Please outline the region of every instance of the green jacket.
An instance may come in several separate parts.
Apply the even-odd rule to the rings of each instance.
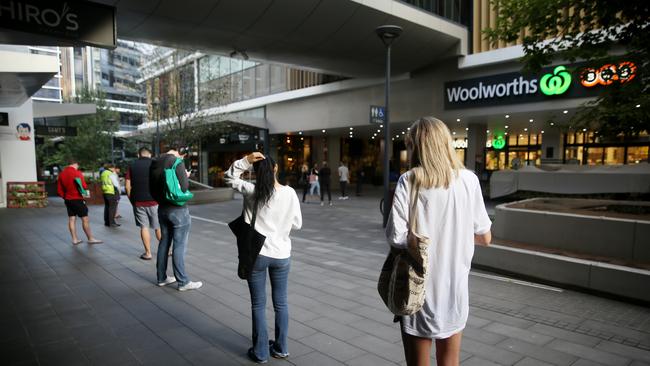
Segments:
[[[115,194],[115,187],[111,178],[111,175],[115,173],[107,169],[105,170],[104,170],[100,176],[100,178],[102,186],[102,190],[103,194]]]

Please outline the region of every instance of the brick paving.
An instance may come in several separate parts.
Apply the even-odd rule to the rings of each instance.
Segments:
[[[201,290],[181,293],[172,288],[156,288],[154,263],[138,259],[142,249],[127,201],[122,199],[119,212],[125,217],[120,228],[109,229],[101,225],[102,207],[91,207],[91,223],[96,234],[105,244],[71,246],[66,227],[65,209],[60,201],[54,198],[47,209],[0,210],[0,365],[189,365],[247,365],[246,351],[250,345],[250,306],[247,285],[236,277],[236,249],[226,223],[241,212],[241,200],[190,207],[193,223],[186,266],[192,279],[205,282]],[[375,291],[376,278],[387,248],[381,228],[377,197],[353,197],[348,201],[334,201],[334,207],[303,204],[304,229],[295,233],[289,288],[291,357],[286,361],[271,360],[269,364],[318,365],[404,365],[399,331]],[[463,337],[462,365],[573,365],[650,365],[650,308],[577,292],[523,282],[474,270],[470,278],[470,317]],[[269,298],[267,316],[272,320],[272,310]]]

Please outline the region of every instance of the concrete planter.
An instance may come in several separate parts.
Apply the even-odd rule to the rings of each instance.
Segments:
[[[234,190],[230,188],[217,188],[210,190],[200,190],[192,191],[194,197],[188,203],[193,205],[196,204],[212,203],[232,200],[234,197]]]
[[[622,260],[631,262],[650,263],[650,221],[645,221],[544,211],[508,207],[511,203],[500,205],[496,207],[493,233],[496,238],[540,246],[542,247]],[[519,202],[529,202],[540,199],[536,198]]]

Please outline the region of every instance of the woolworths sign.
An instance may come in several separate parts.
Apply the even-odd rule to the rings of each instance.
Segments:
[[[543,70],[539,75],[524,74],[515,72],[457,81],[445,82],[444,87],[445,109],[456,109],[487,106],[538,102],[554,100],[561,98],[575,98],[597,96],[597,91],[586,88],[580,83],[580,79],[576,74],[578,67],[556,66]]]

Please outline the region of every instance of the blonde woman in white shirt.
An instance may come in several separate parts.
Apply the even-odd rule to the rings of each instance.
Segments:
[[[300,205],[294,188],[282,185],[277,180],[277,165],[272,158],[255,151],[254,153],[234,162],[225,174],[225,182],[244,195],[245,221],[250,223],[254,206],[257,205],[255,229],[267,238],[247,280],[251,298],[253,347],[248,350],[248,357],[256,363],[267,363],[269,355],[276,358],[285,358],[289,356],[287,345],[288,321],[287,286],[290,263],[291,241],[289,236],[291,229],[300,229],[302,224]],[[272,289],[272,299],[275,312],[275,340],[269,341],[265,316],[266,298],[266,274],[268,270]],[[241,175],[252,167],[256,174],[256,184],[240,179]]]
[[[468,278],[475,244],[488,245],[491,239],[490,229],[491,225],[484,204],[479,181],[475,174],[464,168],[453,147],[450,131],[443,122],[432,117],[424,117],[414,123],[407,134],[406,143],[409,154],[411,170],[400,176],[386,230],[389,245],[403,249],[407,244],[409,208],[410,178],[413,174],[420,187],[417,205],[417,233],[429,238],[428,257],[428,270],[425,288],[425,302],[421,310],[413,315],[401,317],[402,338],[408,366],[428,366],[433,339],[436,343],[436,359],[439,366],[458,365],[462,333],[467,321],[469,309]]]

